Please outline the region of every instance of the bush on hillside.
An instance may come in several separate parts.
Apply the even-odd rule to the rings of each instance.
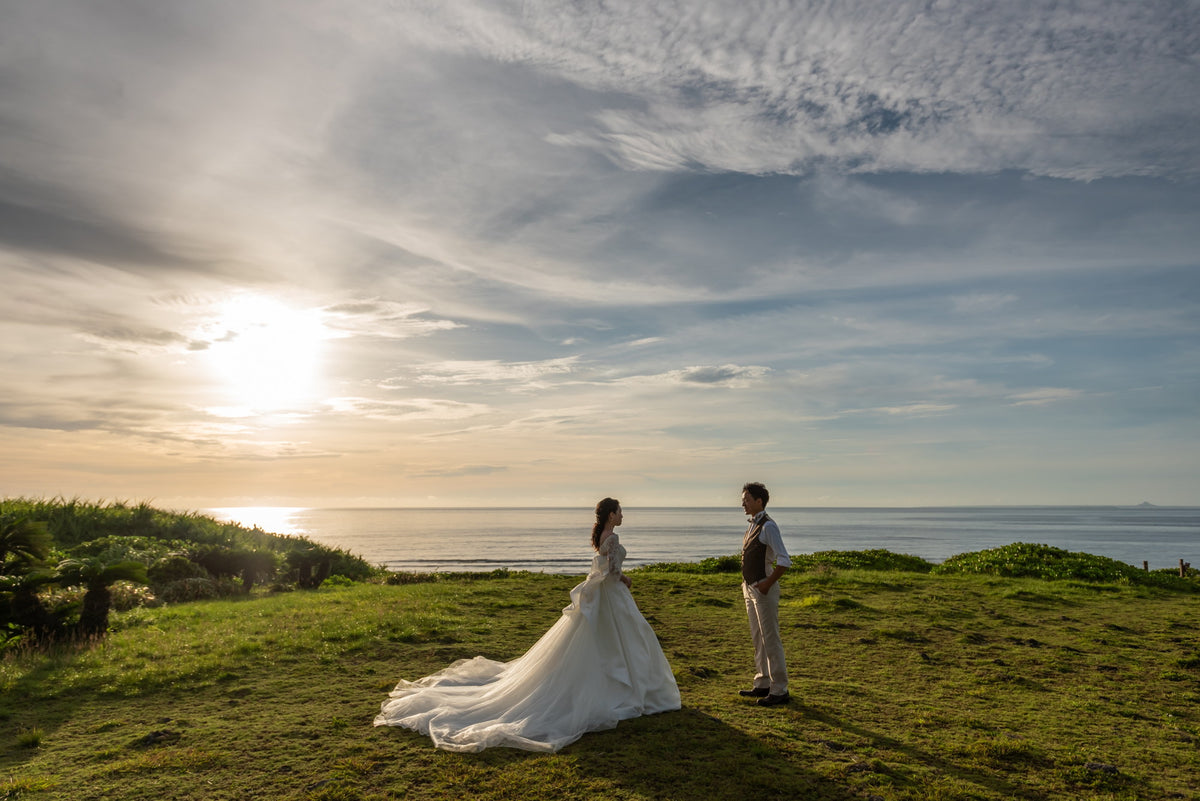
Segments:
[[[161,601],[174,602],[248,594],[256,584],[282,580],[281,569],[286,558],[300,553],[287,565],[300,586],[315,587],[331,575],[357,580],[373,576],[378,570],[350,552],[317,544],[304,538],[281,536],[192,513],[176,513],[141,504],[83,502],[76,499],[37,500],[0,498],[0,650],[28,642],[49,642],[68,637],[102,635],[108,626],[108,612]]]
[[[55,546],[74,558],[101,557],[108,561],[139,561],[148,566],[171,553],[184,553],[217,576],[240,576],[244,582],[268,580],[278,566],[274,561],[294,551],[319,553],[318,563],[328,557],[330,574],[343,575],[356,580],[367,579],[377,572],[376,568],[346,550],[319,545],[303,537],[288,537],[217,520],[197,513],[182,513],[157,509],[145,503],[134,505],[123,502],[94,503],[73,499],[36,500],[21,498],[0,499],[0,516],[27,519],[45,527]]]
[[[401,585],[442,582],[465,582],[486,580],[503,579],[525,575],[531,571],[513,571],[504,566],[487,571],[427,572],[427,573],[403,571],[382,571],[383,583],[389,585]]]
[[[730,556],[712,557],[706,558],[698,562],[663,562],[646,565],[638,569],[652,572],[669,572],[698,574],[739,573],[741,569],[741,555],[728,555]]]
[[[182,554],[172,554],[157,560],[150,565],[147,571],[148,578],[151,586],[160,589],[173,582],[194,578],[210,578],[208,571],[202,566],[192,561]]]
[[[929,573],[933,565],[917,557],[893,553],[881,549],[862,551],[825,551],[808,554],[792,555],[792,570],[808,571],[823,567],[846,569]],[[741,569],[741,555],[733,555],[707,558],[695,563],[667,562],[650,564],[640,569],[652,572],[672,572],[702,574],[729,573],[739,573]]]
[[[92,540],[72,546],[64,551],[68,556],[74,558],[96,557],[109,562],[134,560],[149,565],[163,557],[186,548],[187,543],[180,540],[164,540],[142,536],[123,536],[111,535]]]
[[[905,554],[899,554],[882,549],[871,549],[858,551],[823,551],[810,554],[801,554],[792,556],[792,570],[812,570],[824,567],[851,570],[894,571],[928,573],[933,568],[932,564],[921,558]]]
[[[187,578],[170,582],[156,590],[156,595],[159,600],[168,603],[178,603],[202,600],[216,599],[240,594],[240,586],[229,580],[216,580],[209,578]]]
[[[934,567],[932,572],[939,574],[978,574],[1011,577],[1026,577],[1056,580],[1065,579],[1093,582],[1165,587],[1173,589],[1200,590],[1200,583],[1165,571],[1149,572],[1111,558],[1067,550],[1042,544],[1014,543],[1003,547],[956,555]]]
[[[109,587],[111,610],[116,611],[124,611],[143,606],[158,606],[158,599],[150,587],[133,582],[121,580],[116,582]],[[67,586],[48,591],[41,596],[48,610],[68,619],[81,607],[87,588],[80,586]]]

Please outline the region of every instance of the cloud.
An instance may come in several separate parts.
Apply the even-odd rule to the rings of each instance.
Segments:
[[[1062,388],[1041,388],[1011,395],[1012,405],[1021,406],[1040,406],[1079,398],[1083,393],[1076,389]]]
[[[457,478],[488,475],[505,472],[509,467],[502,465],[480,465],[463,465],[449,467],[437,470],[418,472],[411,474],[413,478]]]
[[[427,335],[440,331],[446,331],[461,327],[458,323],[444,319],[432,319],[428,317],[429,307],[419,304],[373,299],[344,302],[323,308],[323,324],[336,336],[364,336],[397,339]]]
[[[417,370],[416,381],[420,383],[466,385],[498,382],[513,383],[522,388],[535,388],[542,385],[540,379],[549,376],[571,375],[579,357],[573,356],[537,362],[505,363],[495,360],[468,362],[462,361],[446,361],[424,365]]]
[[[148,348],[171,348],[186,347],[190,350],[204,350],[209,343],[190,341],[179,333],[160,329],[114,326],[91,330],[80,335],[85,339],[102,347],[136,353]]]
[[[15,185],[4,186],[0,182],[0,243],[6,248],[38,255],[50,255],[120,264],[130,269],[149,271],[176,268],[198,269],[201,264],[172,251],[169,240],[135,228],[127,222],[112,218],[108,213],[83,207],[73,199],[63,198],[67,205],[76,205],[74,209],[59,210],[54,198],[37,198],[27,186]],[[20,194],[21,202],[5,202],[2,197]]]
[[[487,405],[440,399],[416,398],[392,401],[356,397],[329,398],[325,403],[330,410],[338,414],[386,422],[431,421],[459,420],[485,414],[488,410]]]
[[[891,416],[922,416],[935,415],[951,411],[957,408],[954,404],[934,403],[912,403],[906,405],[857,410],[847,410],[854,413],[879,413]]]
[[[807,172],[820,163],[837,163],[854,171],[991,171],[1018,168],[1039,174],[1089,179],[1105,176],[1196,171],[1195,151],[1181,136],[1198,112],[1177,102],[1191,93],[1196,66],[1181,68],[1197,18],[1194,10],[1167,2],[1136,4],[1109,2],[1088,9],[1020,3],[984,7],[910,2],[780,6],[765,2],[695,5],[687,3],[612,3],[601,14],[588,7],[523,2],[521,17],[508,17],[472,3],[457,3],[450,15],[434,15],[424,33],[444,45],[479,51],[501,60],[535,64],[549,74],[568,77],[593,91],[625,93],[642,104],[598,112],[594,128],[555,132],[554,143],[595,148],[626,169],[679,170],[693,166],[750,173]],[[454,22],[438,32],[438,21],[452,16]]]
[[[724,386],[745,386],[754,381],[762,378],[770,372],[769,368],[758,366],[748,366],[744,367],[732,364],[716,366],[695,366],[672,372],[667,374],[673,379],[685,384],[715,385]]]
[[[692,499],[691,476],[763,464],[794,484],[825,481],[807,466],[862,453],[882,464],[880,442],[909,454],[971,447],[1038,450],[1047,441],[1101,442],[1111,427],[1135,429],[1160,448],[1194,446],[1200,145],[1195,7],[1161,0],[1066,5],[917,2],[574,3],[461,0],[160,4],[123,1],[8,4],[0,86],[0,448],[16,442],[37,463],[40,442],[55,442],[57,464],[70,465],[76,437],[95,461],[70,474],[104,476],[144,458],[143,484],[157,486],[172,467],[286,456],[296,467],[286,478],[321,494],[302,460],[341,457],[346,486],[375,482],[401,442],[407,476],[423,475],[420,497],[451,485],[589,480],[597,463]],[[230,321],[227,306],[247,296],[313,324],[251,354],[253,334],[284,327],[252,314]],[[254,407],[252,390],[281,386],[292,356],[311,370],[304,392],[281,392],[273,415]],[[950,483],[972,473],[915,461]],[[24,457],[5,478],[26,487]],[[387,497],[393,487],[335,492]]]
[[[1011,305],[1018,300],[1017,295],[1010,293],[976,293],[968,295],[950,298],[954,311],[962,314],[992,313]]]

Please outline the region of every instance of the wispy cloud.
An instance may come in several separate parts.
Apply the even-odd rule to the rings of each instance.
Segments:
[[[744,387],[763,377],[771,370],[767,367],[755,366],[741,366],[733,364],[707,366],[693,366],[669,372],[663,375],[667,380],[685,385],[717,386],[728,387]]]
[[[626,168],[677,171],[696,165],[723,171],[770,173],[804,171],[831,159],[863,173],[908,170],[992,171],[1013,168],[1080,179],[1197,168],[1191,158],[1180,158],[1177,120],[1196,113],[1172,101],[1190,94],[1188,68],[1180,69],[1196,16],[1175,3],[1107,4],[1087,10],[1032,4],[972,7],[911,2],[782,7],[766,2],[696,5],[687,3],[609,4],[603,12],[549,2],[522,4],[522,15],[509,17],[470,3],[454,4],[456,24],[437,31],[436,22],[423,32],[440,45],[475,48],[504,61],[531,64],[600,92],[613,92],[642,101],[604,110],[590,130],[560,131],[556,142],[595,147]]]
[[[1040,388],[1035,390],[1019,393],[1012,396],[1013,404],[1019,406],[1027,405],[1034,406],[1040,406],[1053,403],[1070,400],[1080,397],[1082,393],[1078,390],[1066,388]]]
[[[1200,211],[1200,66],[1192,55],[1200,11],[1179,2],[1042,4],[688,2],[583,4],[468,0],[159,4],[120,1],[5,4],[0,127],[0,440],[14,467],[2,476],[10,492],[85,494],[125,481],[120,495],[150,495],[202,506],[251,492],[301,505],[363,497],[530,498],[521,483],[553,488],[536,496],[587,501],[598,478],[655,486],[659,502],[713,497],[748,472],[842,503],[894,502],[889,480],[911,487],[922,502],[1114,500],[1116,493],[1194,503],[1197,391],[1200,339],[1197,260]],[[1091,491],[1039,472],[1048,443],[1089,465]]]
[[[331,410],[339,414],[382,421],[457,420],[476,416],[485,413],[487,409],[486,405],[458,402],[443,399],[411,398],[405,400],[391,401],[357,397],[330,398],[325,402]]]
[[[341,303],[323,309],[324,323],[335,336],[366,336],[399,339],[430,334],[460,327],[459,323],[444,319],[432,319],[427,316],[430,309],[423,305],[374,299]]]
[[[505,363],[495,360],[466,362],[446,361],[421,366],[415,380],[420,383],[465,385],[500,382],[514,384],[519,388],[527,389],[542,386],[540,379],[549,376],[571,374],[579,357],[575,356],[536,362]]]

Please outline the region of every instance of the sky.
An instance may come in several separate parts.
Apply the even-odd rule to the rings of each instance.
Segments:
[[[142,502],[185,510],[230,506],[589,506],[610,495],[630,506],[737,506],[743,481],[766,481],[775,506],[906,506],[1024,504],[1200,504],[1200,5],[1188,2],[764,2],[564,2],[475,0],[0,1],[0,496]]]

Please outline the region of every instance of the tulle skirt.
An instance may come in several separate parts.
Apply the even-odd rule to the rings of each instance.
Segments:
[[[475,752],[498,745],[536,751],[555,752],[588,732],[612,728],[621,720],[680,708],[680,697],[676,682],[654,632],[639,611],[629,590],[613,576],[591,576],[571,591],[572,603],[539,641],[522,656],[505,664],[479,656],[455,662],[440,672],[416,681],[401,681],[386,700],[373,724],[406,727],[430,736],[437,747],[450,751]]]

